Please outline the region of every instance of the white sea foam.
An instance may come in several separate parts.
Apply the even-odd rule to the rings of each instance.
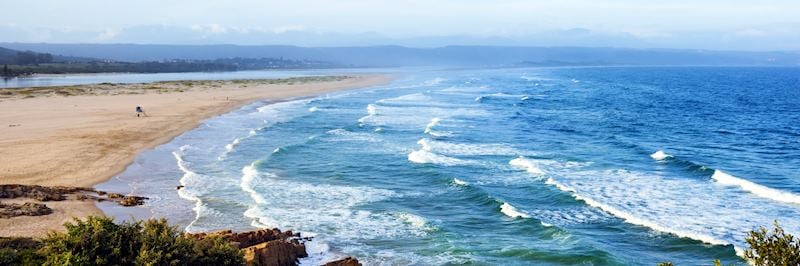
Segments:
[[[415,163],[422,164],[437,164],[446,166],[463,165],[468,163],[466,161],[459,159],[433,153],[423,149],[414,151],[408,154],[408,160]]]
[[[712,179],[716,180],[720,184],[732,186],[737,186],[744,190],[761,197],[781,202],[796,204],[800,204],[800,195],[796,195],[791,193],[778,190],[761,185],[730,175],[719,170],[715,170],[714,174],[712,175]]]
[[[461,180],[457,178],[453,178],[453,179],[452,183],[456,186],[468,186],[469,184],[468,182]]]
[[[727,189],[702,180],[686,178],[669,178],[651,174],[619,170],[604,170],[560,169],[554,167],[546,182],[563,191],[571,193],[573,197],[633,224],[645,226],[657,231],[671,233],[681,237],[686,237],[713,244],[733,244],[737,251],[746,246],[744,240],[748,231],[759,226],[770,224],[775,217],[800,217],[800,211],[795,206],[761,198],[737,189]],[[800,222],[790,219],[781,221],[783,227],[790,233],[800,232]],[[716,178],[731,183],[740,184],[719,173]]]
[[[327,134],[334,136],[333,140],[338,141],[345,141],[368,142],[379,142],[381,141],[376,134],[365,132],[352,132],[341,128],[327,131]]]
[[[522,168],[526,170],[528,172],[534,175],[539,176],[545,175],[545,171],[544,171],[539,167],[539,163],[533,160],[525,158],[520,156],[520,157],[513,159],[508,163],[513,166]]]
[[[245,216],[253,219],[253,225],[260,227],[276,227],[299,231],[319,233],[324,242],[324,236],[334,238],[338,241],[345,241],[359,239],[379,239],[426,235],[427,223],[423,218],[409,214],[386,212],[374,212],[360,209],[356,206],[401,196],[392,191],[368,187],[345,186],[302,182],[288,180],[272,175],[260,175],[260,178],[254,179],[252,185],[254,191],[263,198],[263,203],[257,203],[245,212]]]
[[[420,216],[404,212],[400,212],[396,214],[400,220],[410,225],[414,228],[423,229],[421,230],[429,231],[435,229],[435,228],[428,223],[426,219]]]
[[[246,166],[242,169],[242,176],[240,184],[241,189],[245,192],[258,204],[267,204],[266,200],[256,191],[255,191],[253,187],[255,179],[259,177],[259,173],[256,167],[256,162],[254,162],[250,165]]]
[[[605,212],[591,206],[571,206],[565,209],[554,209],[556,210],[538,209],[531,210],[527,213],[532,217],[541,221],[543,225],[548,226],[565,226],[565,227],[577,225],[603,222],[607,222],[614,217]]]
[[[512,218],[531,218],[529,217],[531,216],[526,213],[518,211],[515,207],[508,203],[504,202],[500,207],[500,211],[505,215]]]
[[[649,156],[655,160],[660,160],[658,161],[664,160],[670,158],[674,157],[673,156],[664,152],[663,150],[659,150]]]
[[[194,202],[194,205],[193,209],[195,213],[195,217],[193,221],[188,224],[185,230],[190,231],[194,224],[200,219],[204,204],[202,200],[194,188],[194,184],[198,182],[201,177],[196,173],[189,169],[188,164],[183,158],[182,156],[189,146],[183,146],[177,151],[172,152],[178,167],[184,174],[179,180],[179,182],[183,188],[178,190],[178,195],[182,198]]]
[[[432,128],[436,127],[440,123],[442,119],[437,117],[431,119],[429,123],[425,126],[424,133],[428,134],[435,137],[441,137],[450,136],[454,135],[451,132],[437,131]]]
[[[319,110],[318,107],[311,107],[307,110],[310,112],[317,112]]]
[[[521,154],[523,152],[508,146],[501,144],[473,144],[451,143],[449,142],[432,140],[427,138],[422,138],[417,142],[423,150],[444,154],[456,156],[471,156],[494,155],[505,155],[505,156]]]
[[[366,108],[367,112],[367,115],[362,117],[357,120],[360,124],[364,124],[365,123],[369,120],[373,118],[377,115],[377,109],[376,105],[372,104],[368,104]]]
[[[432,118],[438,118],[442,120],[453,117],[479,117],[491,115],[487,111],[473,108],[460,108],[454,107],[450,108],[430,106],[395,106],[373,105],[378,114],[364,116],[357,121],[363,124],[368,124],[374,126],[394,126],[411,129],[425,128]]]
[[[424,133],[430,133],[435,126],[441,121],[441,119],[437,117],[433,118],[432,118],[425,128]]]
[[[422,93],[413,93],[411,94],[403,95],[398,97],[382,99],[377,101],[378,103],[393,104],[411,104],[424,103],[433,101],[432,97],[429,96]]]

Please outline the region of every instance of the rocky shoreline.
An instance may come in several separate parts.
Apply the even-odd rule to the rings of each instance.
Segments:
[[[243,251],[245,261],[247,265],[296,265],[300,258],[309,257],[304,243],[313,239],[308,237],[303,237],[298,233],[294,233],[290,231],[283,232],[275,227],[274,229],[263,229],[254,231],[242,232],[233,232],[229,230],[207,233],[187,234],[191,237],[200,240],[207,237],[218,236],[230,242]],[[361,264],[357,259],[349,257],[325,263],[324,266],[360,266]]]
[[[114,202],[122,206],[135,206],[144,204],[147,198],[138,196],[109,193],[91,188],[58,186],[53,187],[33,185],[6,184],[0,186],[0,200],[12,200],[18,202],[0,202],[0,219],[7,219],[20,216],[38,216],[49,215],[54,211],[45,204],[55,201],[74,200],[103,202],[105,201]],[[313,240],[309,237],[303,237],[298,233],[290,231],[283,231],[277,229],[266,229],[244,232],[234,232],[229,230],[207,233],[186,234],[186,236],[199,240],[210,237],[220,237],[241,250],[247,265],[298,265],[299,259],[309,257],[304,243]],[[38,243],[38,240],[31,238],[0,238],[0,248],[15,248],[16,243]],[[342,259],[326,263],[325,266],[360,266],[361,264],[356,258],[347,257]]]

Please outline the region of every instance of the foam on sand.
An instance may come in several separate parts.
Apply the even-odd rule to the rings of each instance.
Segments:
[[[500,207],[500,211],[505,215],[512,218],[530,218],[530,215],[527,214],[523,212],[518,211],[515,207],[510,204],[506,202],[504,202]]]
[[[737,186],[744,190],[754,194],[758,196],[780,202],[796,204],[800,204],[800,196],[790,193],[767,187],[730,175],[719,170],[715,170],[715,171],[711,178],[721,185]]]
[[[201,217],[204,207],[204,203],[200,196],[199,192],[195,187],[196,183],[201,183],[200,179],[202,178],[199,174],[189,169],[188,163],[183,158],[184,152],[191,146],[181,146],[178,151],[172,152],[178,167],[184,174],[179,180],[179,182],[183,188],[178,190],[178,195],[182,198],[194,202],[194,207],[192,208],[195,213],[195,217],[192,222],[189,223],[185,229],[187,232],[191,232],[194,225]]]
[[[664,152],[663,150],[659,150],[649,156],[655,160],[660,160],[658,161],[664,160],[670,158],[674,157],[673,156]]]

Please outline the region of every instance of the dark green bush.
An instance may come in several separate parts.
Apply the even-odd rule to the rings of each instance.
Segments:
[[[747,236],[746,241],[750,247],[745,252],[745,258],[755,265],[759,266],[788,265],[796,266],[800,264],[800,240],[789,234],[785,233],[776,220],[773,230],[771,231],[764,227],[760,227],[759,230],[751,231]]]
[[[119,224],[115,224],[112,219],[103,217],[90,217],[85,220],[76,220],[72,223],[65,224],[66,232],[62,233],[52,233],[42,240],[43,246],[39,254],[45,254],[44,265],[243,265],[243,257],[241,251],[230,243],[220,238],[211,237],[201,240],[187,237],[175,227],[169,226],[166,220],[148,220],[144,222],[131,222]]]

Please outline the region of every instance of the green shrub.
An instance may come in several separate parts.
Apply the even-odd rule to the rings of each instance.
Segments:
[[[759,266],[786,265],[800,265],[800,239],[795,238],[790,234],[785,233],[776,221],[774,224],[774,229],[770,232],[766,227],[760,227],[759,230],[751,231],[747,236],[746,241],[750,247],[745,252],[745,258],[749,260],[752,264]]]
[[[217,236],[211,236],[194,242],[194,252],[195,256],[192,262],[193,265],[243,265],[244,263],[243,254],[240,249],[221,237]]]
[[[45,255],[44,265],[243,265],[243,256],[239,249],[223,239],[211,237],[202,240],[198,240],[185,236],[178,228],[169,226],[165,219],[115,224],[111,218],[99,217],[89,217],[85,220],[76,220],[72,223],[65,223],[66,233],[52,233],[42,240],[43,246],[40,253]]]

